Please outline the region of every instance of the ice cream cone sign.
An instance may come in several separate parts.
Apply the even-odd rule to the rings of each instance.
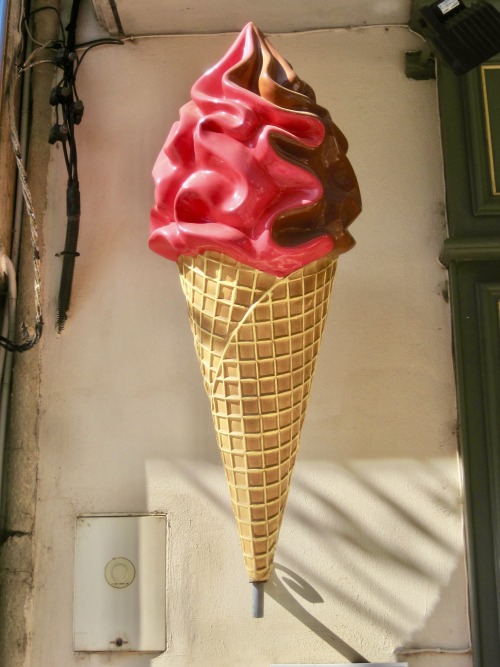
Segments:
[[[357,180],[346,155],[347,141],[326,110],[316,103],[314,91],[303,82],[259,30],[249,22],[224,57],[192,86],[192,100],[182,107],[154,166],[155,204],[151,213],[150,249],[177,263],[202,375],[209,401],[249,581],[265,582],[270,576],[325,320],[338,257],[355,244],[347,228],[362,209]]]

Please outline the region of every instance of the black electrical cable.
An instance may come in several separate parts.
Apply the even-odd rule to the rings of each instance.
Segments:
[[[77,21],[80,3],[80,0],[73,0],[71,9],[70,20],[66,28],[68,34],[67,45],[68,49],[72,52],[74,52],[76,43],[76,33]]]
[[[121,40],[117,39],[104,39],[100,40],[96,40],[92,42],[88,42],[78,46],[77,48],[86,47],[79,59],[78,63],[75,70],[75,76],[76,76],[82,61],[87,53],[93,48],[103,45],[111,44],[112,45],[122,45],[125,43]]]
[[[91,47],[109,44],[124,44],[123,40],[118,38],[106,37],[105,38],[101,38],[81,43],[76,45],[75,49],[80,49],[88,47]]]
[[[59,139],[63,144],[64,154],[68,175],[66,194],[66,212],[67,218],[66,235],[64,249],[58,254],[62,259],[62,266],[56,318],[58,332],[62,330],[66,322],[70,305],[76,257],[80,256],[77,250],[81,210],[77,163],[77,149],[75,137],[75,126],[80,121],[83,110],[83,105],[77,107],[78,97],[75,93],[75,84],[76,72],[79,62],[75,51],[77,22],[80,0],[73,0],[69,22],[66,28],[67,36],[66,44],[60,55],[60,62],[63,69],[63,78],[56,88],[56,97],[62,109],[63,125],[56,125],[60,133]],[[70,93],[63,96],[63,88]]]
[[[20,344],[15,343],[8,338],[0,335],[0,346],[5,349],[9,352],[17,352],[21,353],[29,350],[33,348],[38,342],[40,340],[43,328],[43,322],[44,321],[40,320],[35,323],[35,332],[33,337],[29,340],[24,343]]]
[[[69,22],[66,28],[67,40],[60,54],[60,60],[63,71],[63,77],[55,89],[56,111],[61,107],[63,124],[56,123],[53,137],[62,142],[68,177],[66,197],[67,223],[64,250],[57,254],[62,258],[62,268],[56,320],[58,332],[62,330],[66,322],[70,305],[72,286],[76,259],[79,255],[77,248],[81,212],[78,173],[78,159],[75,132],[75,126],[79,124],[82,118],[84,108],[76,89],[76,76],[82,61],[89,50],[97,46],[108,44],[124,44],[121,40],[110,38],[96,39],[76,46],[76,30],[80,0],[73,0]],[[80,58],[76,52],[76,48],[85,48]],[[70,92],[63,96],[63,89]]]
[[[94,47],[109,44],[123,44],[124,42],[116,38],[101,38],[76,45],[76,31],[80,0],[73,0],[69,22],[65,30],[59,10],[51,5],[41,6],[26,14],[23,20],[23,25],[26,32],[39,47],[24,63],[15,66],[19,75],[29,68],[43,62],[51,62],[62,70],[62,77],[52,90],[50,102],[55,108],[56,124],[52,127],[49,139],[50,143],[61,142],[68,177],[66,195],[67,223],[64,250],[56,255],[63,259],[57,313],[57,327],[60,332],[66,321],[70,303],[75,264],[75,260],[79,255],[77,247],[80,219],[80,196],[78,176],[78,161],[75,128],[81,121],[84,109],[76,89],[76,74],[85,55]],[[40,287],[38,279],[40,256],[36,242],[36,229],[32,231],[33,257],[35,265],[35,302],[36,318],[34,334],[30,340],[20,344],[0,335],[0,346],[10,351],[22,352],[32,348],[40,338],[43,326],[40,297]],[[61,33],[60,38],[51,40],[44,44],[35,41],[30,32],[29,21],[35,14],[47,10],[54,11],[57,15]],[[54,60],[31,61],[38,51],[49,50],[54,53]],[[85,49],[79,58],[77,49]],[[35,216],[29,205],[30,216]],[[23,38],[18,53],[22,51]]]

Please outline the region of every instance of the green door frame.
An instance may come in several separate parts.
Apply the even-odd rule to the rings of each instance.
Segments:
[[[459,436],[464,478],[471,623],[474,667],[489,667],[500,664],[500,321],[500,193],[496,184],[500,184],[500,59],[494,59],[465,76],[457,78],[449,69],[441,68],[438,77],[449,236],[444,244],[441,259],[449,268],[454,350],[458,400]]]

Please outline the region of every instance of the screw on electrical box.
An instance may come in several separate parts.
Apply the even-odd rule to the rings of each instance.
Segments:
[[[120,637],[119,637],[109,643],[114,644],[118,647],[120,647],[124,645],[124,644],[128,644],[129,642],[125,640]]]

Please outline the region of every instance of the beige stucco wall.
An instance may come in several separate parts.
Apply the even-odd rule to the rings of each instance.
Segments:
[[[362,189],[364,212],[352,229],[359,245],[341,260],[301,444],[301,448],[262,621],[250,618],[250,597],[206,399],[202,387],[175,265],[152,254],[147,247],[148,215],[153,193],[150,169],[193,81],[225,52],[235,35],[155,38],[91,51],[81,67],[77,89],[87,108],[78,136],[83,216],[70,320],[60,336],[54,326],[60,264],[55,255],[64,244],[64,173],[62,152],[54,148],[48,177],[50,194],[44,224],[45,308],[46,330],[43,340],[33,633],[28,661],[32,667],[111,664],[132,667],[264,667],[274,662],[324,663],[353,661],[356,652],[372,662],[407,658],[394,652],[399,647],[462,649],[468,647],[459,471],[457,453],[449,312],[442,294],[447,275],[436,260],[444,234],[443,191],[435,82],[411,82],[404,77],[404,52],[420,42],[404,28],[376,28],[274,36],[272,41],[316,92],[350,141],[350,156]],[[73,655],[72,647],[73,562],[75,514],[165,511],[169,518],[167,594],[168,652],[159,656]],[[468,654],[419,653],[407,659],[412,667],[470,667]]]

